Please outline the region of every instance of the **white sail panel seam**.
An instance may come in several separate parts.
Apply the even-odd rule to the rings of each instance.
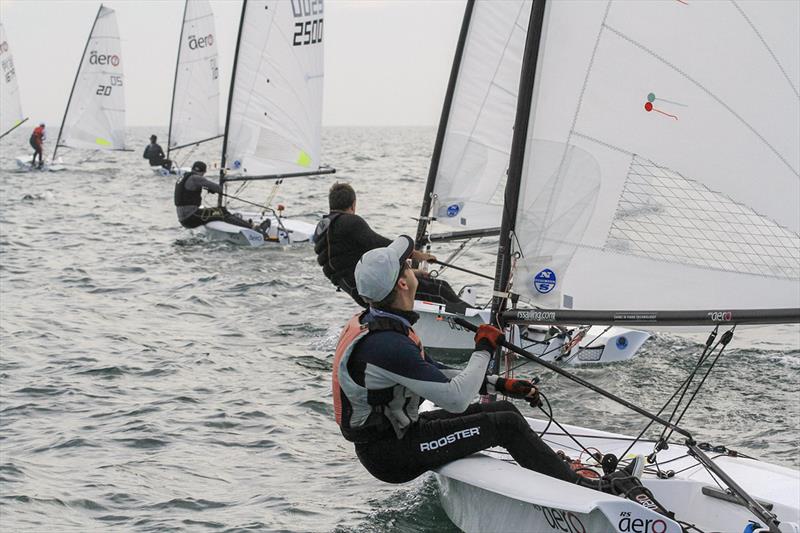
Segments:
[[[788,160],[760,133],[748,122],[719,97],[717,96],[709,89],[682,70],[652,50],[618,30],[604,23],[603,27],[619,37],[640,49],[670,68],[704,92],[744,125],[765,145],[770,149],[781,162],[796,176],[800,179],[800,171],[794,168]]]
[[[764,37],[744,11],[735,0],[731,0],[731,2],[745,20],[762,43],[783,75],[795,94],[800,98],[800,92],[794,84],[788,74],[770,46],[767,43]]]
[[[513,31],[509,33],[498,62],[492,75],[490,86],[497,86],[494,82],[503,63],[502,58],[504,58],[508,50],[513,35]],[[470,130],[468,138],[472,140],[480,118],[486,105],[489,95],[489,91],[487,91],[483,98],[481,105],[476,114]],[[466,151],[468,143],[463,146],[460,156],[457,159],[459,163],[454,170],[455,175],[459,175],[464,163],[464,159],[463,155]],[[528,31],[517,23],[526,4],[521,3],[515,21],[515,25],[524,31]],[[469,51],[465,50],[465,55]],[[514,95],[509,90],[508,93]]]

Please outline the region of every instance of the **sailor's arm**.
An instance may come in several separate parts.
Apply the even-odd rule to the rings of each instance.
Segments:
[[[446,375],[435,365],[420,357],[417,349],[417,354],[404,353],[399,358],[397,353],[386,362],[390,364],[369,367],[368,371],[378,387],[387,386],[393,382],[401,385],[449,412],[463,412],[474,399],[483,383],[490,358],[489,352],[480,350],[474,352],[465,368],[454,372],[455,369],[445,369],[451,375]]]
[[[213,193],[217,194],[222,191],[219,184],[198,175],[192,175],[186,182],[185,186],[187,190],[196,191],[204,188]]]

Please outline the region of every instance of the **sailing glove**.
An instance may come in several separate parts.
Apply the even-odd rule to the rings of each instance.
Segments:
[[[497,327],[487,324],[480,325],[474,338],[476,350],[484,350],[493,353],[500,341],[505,340],[502,331]]]
[[[525,400],[533,407],[537,407],[541,405],[541,401],[538,389],[531,381],[520,379],[508,378],[504,378],[494,375],[488,375],[485,380],[485,392],[501,394],[512,398]]]

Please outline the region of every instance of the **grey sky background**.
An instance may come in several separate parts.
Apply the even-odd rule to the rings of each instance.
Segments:
[[[325,86],[323,125],[433,125],[437,124],[465,4],[465,0],[325,0]],[[24,112],[33,122],[44,121],[55,128],[60,122],[79,61],[100,2],[85,0],[0,0],[0,19],[5,26],[19,81]],[[116,10],[121,37],[126,84],[127,121],[129,126],[158,126],[167,124],[184,0],[105,0],[104,5]],[[241,6],[241,0],[210,0],[215,16],[221,75],[221,119],[227,96]]]

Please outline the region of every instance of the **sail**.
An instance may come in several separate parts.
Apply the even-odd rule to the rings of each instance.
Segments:
[[[23,118],[18,83],[12,55],[8,43],[4,26],[0,23],[0,73],[3,77],[0,80],[0,136],[16,127],[23,122]]]
[[[244,5],[228,115],[226,149],[223,158],[230,171],[254,176],[317,170],[320,163],[321,119],[323,78],[323,0],[309,2],[270,0],[248,0]]]
[[[218,59],[214,18],[212,10],[208,0],[187,0],[184,13],[174,87],[170,124],[169,147],[183,146],[215,137],[220,134],[219,111],[219,82]]]
[[[800,308],[800,2],[766,1],[699,2],[678,0],[642,2],[594,1],[547,2],[540,44],[514,237],[522,255],[514,276],[514,289],[541,306],[592,309]]]
[[[89,37],[80,65],[63,121],[58,144],[74,148],[109,149],[125,149],[125,108],[123,66],[118,27],[114,10],[101,6]]]
[[[479,0],[474,5],[447,124],[438,171],[436,176],[432,214],[440,222],[466,230],[499,227],[502,215],[503,194],[512,138],[522,57],[531,5],[530,0],[518,0],[502,2]]]

